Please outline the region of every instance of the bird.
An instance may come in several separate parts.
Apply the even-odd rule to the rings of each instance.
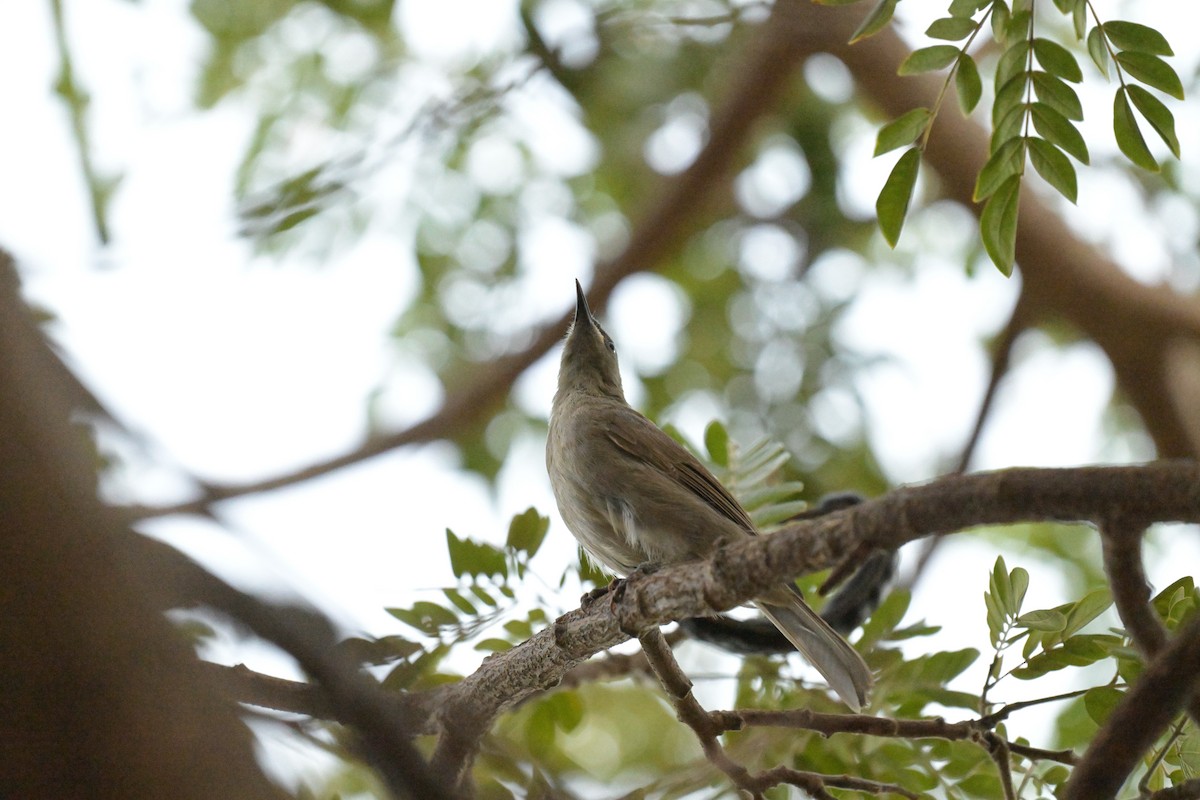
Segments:
[[[746,510],[699,459],[627,403],[623,391],[614,341],[592,314],[578,279],[575,314],[565,339],[548,428],[546,462],[553,493],[563,521],[591,559],[617,576],[626,576],[640,567],[666,565],[706,558],[722,544],[759,534]],[[794,584],[789,582],[754,600],[756,606],[822,675],[846,705],[858,713],[867,702],[873,675],[857,651],[810,608]]]

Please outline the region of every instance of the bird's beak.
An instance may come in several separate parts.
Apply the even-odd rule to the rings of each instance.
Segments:
[[[578,325],[582,320],[589,321],[593,318],[588,306],[585,294],[578,280],[576,280],[577,298],[577,303],[575,317],[575,324]]]

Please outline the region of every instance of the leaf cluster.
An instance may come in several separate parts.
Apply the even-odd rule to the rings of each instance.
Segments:
[[[1014,262],[1020,191],[1027,163],[1057,192],[1074,204],[1079,194],[1073,161],[1089,165],[1089,149],[1076,124],[1084,119],[1084,109],[1073,86],[1084,79],[1073,51],[1043,33],[1031,0],[952,0],[948,16],[933,21],[925,32],[929,37],[963,44],[936,44],[914,50],[898,68],[901,75],[950,70],[934,107],[912,109],[881,128],[877,136],[876,155],[909,146],[893,167],[878,196],[876,208],[881,231],[890,245],[896,245],[916,186],[921,157],[951,79],[963,114],[970,114],[981,100],[983,84],[972,45],[987,23],[1000,54],[994,64],[990,155],[977,177],[973,200],[984,203],[979,222],[984,249],[1000,271],[1010,275]],[[1146,87],[1183,100],[1183,86],[1175,70],[1162,58],[1174,54],[1163,34],[1143,24],[1120,20],[1101,22],[1090,0],[1055,0],[1054,7],[1070,21],[1076,43],[1087,51],[1104,77],[1112,65],[1119,83],[1114,96],[1114,136],[1120,149],[1134,165],[1154,172],[1160,168],[1142,136],[1135,108],[1177,159],[1181,153],[1171,110]],[[882,28],[895,5],[884,0],[877,7],[866,35]]]

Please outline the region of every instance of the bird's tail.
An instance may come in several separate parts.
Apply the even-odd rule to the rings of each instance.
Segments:
[[[769,600],[756,601],[755,605],[786,637],[817,670],[847,705],[857,713],[866,702],[873,682],[871,672],[857,651],[806,604],[798,592],[789,597],[780,592],[773,593]]]

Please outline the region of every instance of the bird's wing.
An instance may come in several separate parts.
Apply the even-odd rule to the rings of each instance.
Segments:
[[[749,514],[712,473],[690,452],[634,409],[624,408],[612,418],[605,430],[612,443],[632,459],[644,462],[689,490],[715,510],[751,534],[757,533]]]

